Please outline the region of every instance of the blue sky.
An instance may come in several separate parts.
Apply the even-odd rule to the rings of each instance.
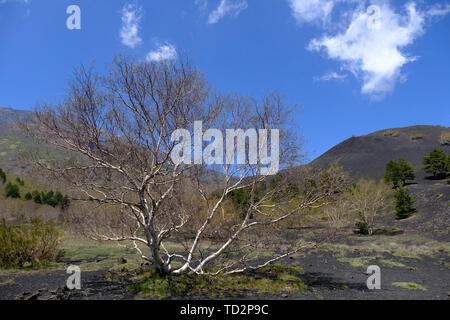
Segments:
[[[286,95],[286,102],[300,105],[303,109],[295,115],[298,129],[306,138],[305,150],[311,160],[336,144],[354,135],[360,135],[387,128],[423,124],[450,126],[450,2],[417,0],[412,2],[380,0],[274,0],[270,1],[246,0],[131,0],[0,0],[0,106],[30,110],[39,101],[60,101],[63,97],[74,67],[94,60],[99,68],[105,68],[115,55],[122,53],[136,55],[145,59],[176,59],[176,50],[186,51],[218,91],[253,95],[257,97],[270,90],[275,89]],[[81,30],[68,30],[66,8],[76,4],[81,10]]]

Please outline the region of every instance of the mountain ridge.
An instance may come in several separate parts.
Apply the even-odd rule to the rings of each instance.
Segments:
[[[384,173],[386,163],[391,160],[397,160],[401,157],[412,163],[420,175],[423,156],[436,148],[443,149],[446,153],[450,153],[450,145],[441,144],[439,140],[442,132],[450,132],[450,127],[427,125],[416,125],[413,126],[385,129],[357,137],[352,137],[343,141],[327,151],[320,156],[309,163],[308,165],[313,167],[324,168],[332,164],[339,164],[353,179],[366,178],[378,180],[382,178]]]
[[[440,134],[444,131],[450,132],[450,127],[431,125],[416,125],[405,127],[383,129],[362,136],[352,137],[341,142],[307,164],[307,166],[318,168],[325,168],[332,164],[339,164],[353,179],[366,178],[378,180],[382,178],[386,163],[391,160],[396,160],[402,156],[416,167],[416,171],[420,172],[422,157],[435,148],[443,149],[446,153],[450,153],[450,145],[442,145],[439,141]],[[16,164],[14,158],[21,149],[34,147],[35,142],[19,133],[14,122],[27,120],[31,115],[29,111],[0,107],[0,167],[4,166],[7,170]]]

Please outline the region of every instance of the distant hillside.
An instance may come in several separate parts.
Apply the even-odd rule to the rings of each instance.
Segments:
[[[337,145],[310,163],[313,167],[324,168],[333,163],[341,165],[345,171],[349,173],[352,178],[357,179],[364,177],[378,180],[382,178],[385,170],[385,166],[388,161],[397,159],[403,157],[409,161],[415,166],[419,173],[422,166],[422,159],[424,155],[435,148],[439,148],[450,154],[450,145],[442,145],[439,141],[439,137],[443,131],[450,131],[448,127],[421,125],[408,127],[382,130],[370,134],[357,137],[352,137]]]
[[[324,168],[333,163],[338,163],[355,179],[363,177],[375,179],[382,179],[386,163],[390,160],[395,160],[402,157],[413,163],[420,173],[422,157],[435,148],[440,148],[450,154],[450,145],[441,145],[438,140],[443,131],[450,131],[449,127],[420,125],[410,127],[381,130],[367,135],[350,138],[337,145],[310,163],[313,167]],[[28,165],[24,163],[18,163],[17,159],[20,152],[25,151],[39,150],[43,152],[49,152],[58,158],[66,158],[68,153],[52,146],[43,144],[37,145],[35,141],[24,136],[14,127],[14,123],[18,120],[22,121],[31,116],[30,112],[0,107],[0,166],[12,173],[21,174],[27,171]]]
[[[29,172],[32,166],[28,163],[21,162],[19,159],[20,154],[26,151],[27,152],[39,151],[43,153],[49,153],[58,158],[66,158],[68,153],[53,146],[45,144],[38,144],[32,139],[23,135],[16,125],[17,121],[25,121],[31,117],[31,112],[26,111],[0,107],[0,168],[11,174],[22,176]]]
[[[14,124],[18,121],[23,121],[28,119],[31,115],[31,113],[27,111],[13,109],[0,107],[0,133],[11,133],[14,129]]]

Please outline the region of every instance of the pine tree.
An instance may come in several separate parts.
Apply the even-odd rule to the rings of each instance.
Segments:
[[[10,182],[6,185],[5,191],[5,195],[8,199],[8,197],[13,198],[20,198],[20,191],[19,186]]]
[[[450,169],[450,155],[448,155],[442,150],[436,148],[428,154],[424,156],[422,163],[424,164],[423,170],[428,173],[431,173],[436,178],[440,176],[444,177],[449,173]]]
[[[394,187],[403,186],[407,180],[411,180],[415,179],[415,174],[413,165],[403,158],[401,158],[397,161],[392,160],[387,163],[385,172],[384,177],[385,182],[392,182]]]
[[[411,216],[417,211],[416,208],[412,205],[414,205],[415,201],[414,197],[410,195],[408,189],[404,187],[399,187],[395,192],[394,196],[395,200],[395,205],[396,219],[399,219],[398,220],[407,218]]]

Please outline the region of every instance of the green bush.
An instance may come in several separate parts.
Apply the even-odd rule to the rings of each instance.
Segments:
[[[32,200],[32,195],[29,191],[28,193],[26,193],[24,197],[26,201]]]
[[[5,196],[8,198],[20,198],[20,191],[19,186],[10,182],[6,185],[5,192]]]
[[[16,181],[19,185],[24,186],[25,184],[24,180],[19,177],[16,177]]]
[[[408,189],[404,187],[399,187],[396,191],[394,195],[395,201],[395,205],[396,219],[399,219],[398,220],[407,218],[413,215],[417,210],[413,206],[415,201],[414,197],[410,195]]]
[[[255,188],[249,187],[239,189],[231,191],[226,197],[231,200],[234,209],[241,213],[244,218],[250,206],[252,201],[253,196],[253,202],[259,201],[265,192],[265,183],[258,183]]]
[[[23,267],[27,265],[42,265],[53,261],[58,251],[59,245],[62,239],[62,230],[52,222],[44,222],[39,218],[32,218],[29,224],[13,224],[7,226],[4,220],[0,224],[0,266],[4,268],[19,267]]]
[[[355,224],[356,228],[357,228],[354,232],[357,234],[365,235],[369,235],[369,232],[368,223],[364,222],[358,222],[356,223]]]
[[[42,204],[41,193],[39,191],[35,190],[32,193],[32,198],[34,202],[38,204]]]
[[[70,202],[69,198],[67,196],[63,196],[61,192],[58,191],[55,193],[51,190],[47,192],[41,192],[37,190],[34,190],[29,196],[28,193],[25,197],[26,200],[33,200],[35,203],[40,204],[45,204],[49,205],[53,207],[60,206],[62,210],[66,210],[70,203]]]

